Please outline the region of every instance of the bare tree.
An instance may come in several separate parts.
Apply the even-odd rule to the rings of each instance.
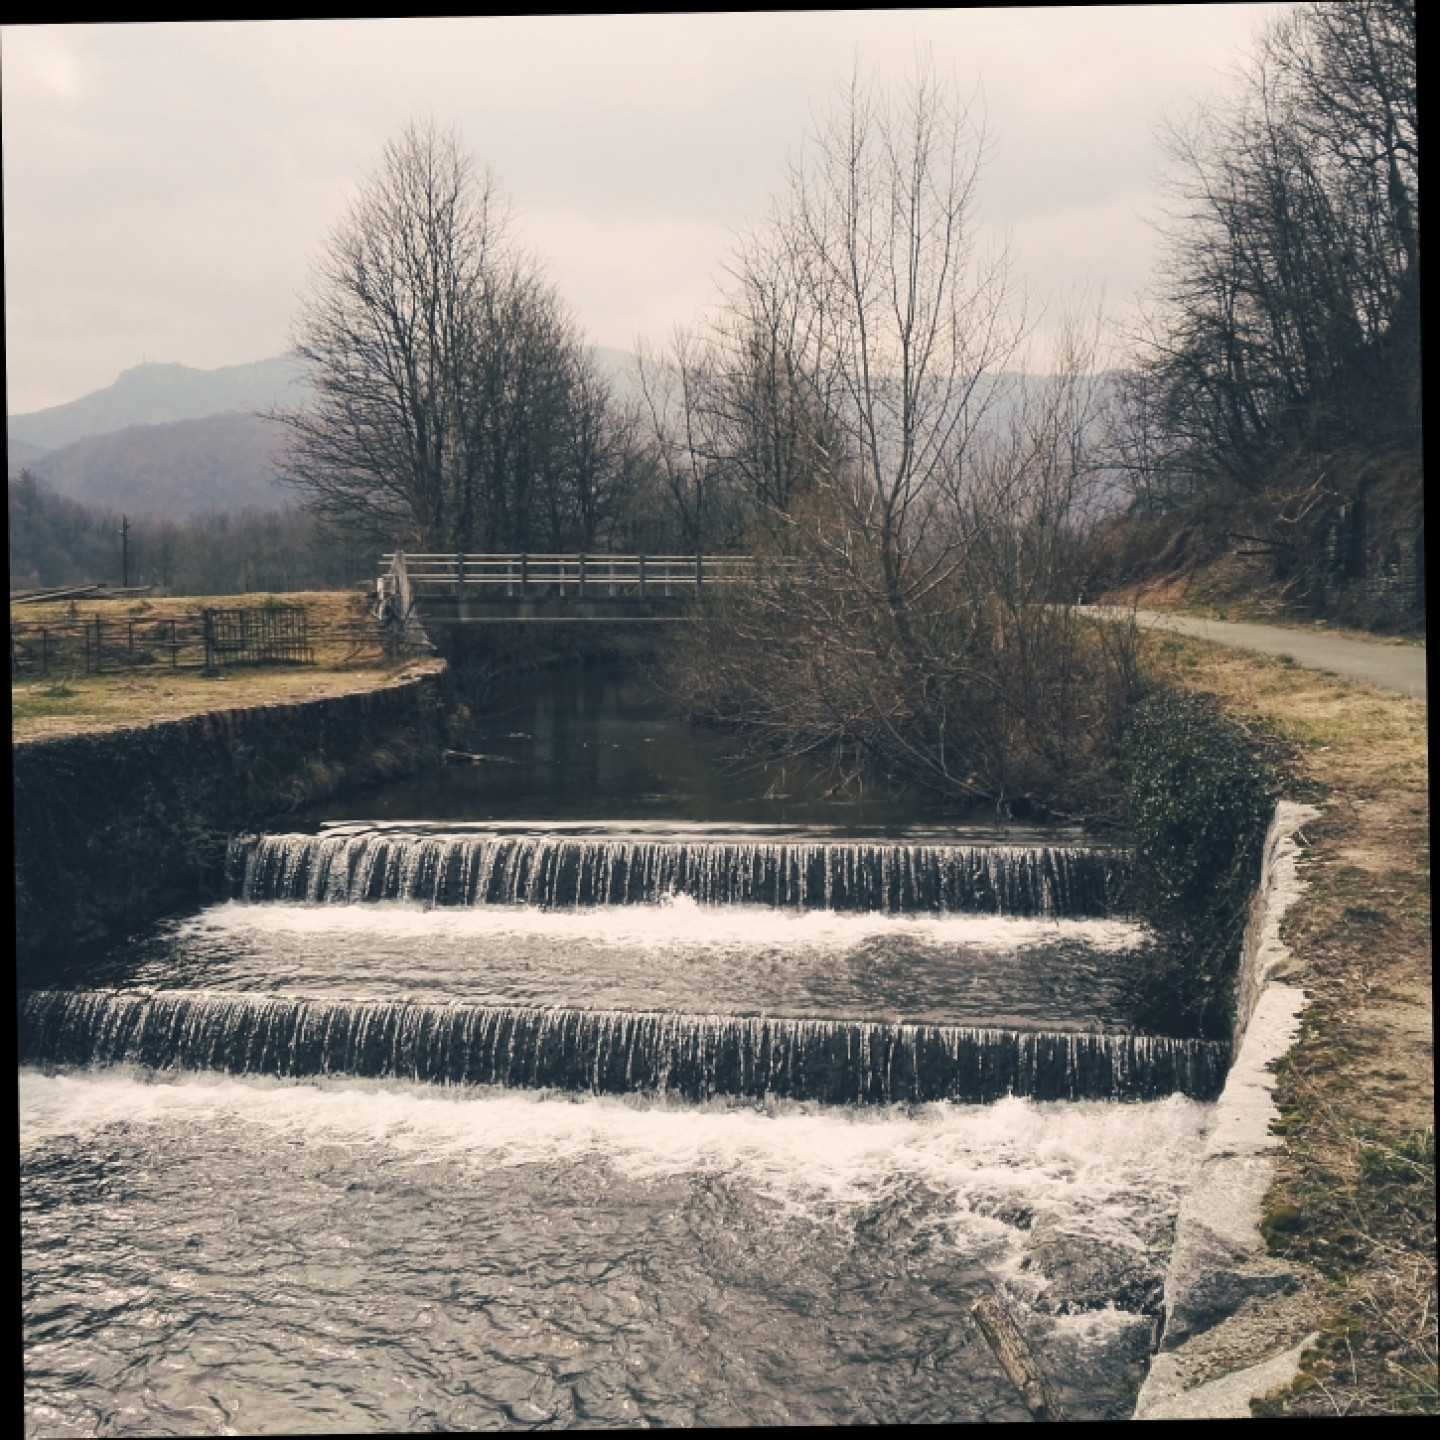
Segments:
[[[1419,256],[1415,25],[1414,0],[1358,0],[1301,6],[1265,31],[1234,92],[1168,131],[1171,172],[1167,248],[1148,322],[1138,338],[1139,367],[1127,390],[1116,449],[1149,509],[1189,508],[1192,522],[1220,543],[1268,560],[1273,577],[1321,598],[1324,575],[1346,549],[1374,550],[1376,541],[1408,549],[1406,534],[1420,521]],[[1389,512],[1380,533],[1347,546],[1338,532],[1369,510]]]
[[[974,207],[984,136],[952,94],[924,71],[894,97],[852,81],[798,163],[770,228],[747,239],[732,268],[733,285],[700,374],[717,373],[718,385],[689,384],[684,394],[708,457],[746,474],[752,495],[786,475],[785,527],[799,566],[780,567],[713,605],[706,642],[680,659],[677,676],[694,709],[740,724],[782,753],[828,754],[843,774],[881,767],[953,798],[992,803],[1000,813],[1083,804],[1134,679],[1131,635],[1103,632],[1076,615],[1087,501],[1098,469],[1090,440],[1096,408],[1095,328],[1070,330],[1051,377],[1016,377],[1028,325],[1003,252],[979,254]]]
[[[489,173],[477,174],[454,133],[414,123],[383,148],[379,164],[327,244],[294,325],[294,350],[311,364],[315,401],[310,408],[278,415],[292,432],[282,471],[320,515],[348,526],[429,549],[466,541],[478,465],[464,411],[472,392],[478,303],[493,280],[504,238],[505,214]]]
[[[694,333],[678,327],[664,352],[642,342],[637,345],[636,368],[642,399],[643,419],[662,501],[674,524],[682,548],[695,554],[716,543],[715,512],[719,505],[720,475],[710,428],[714,407],[706,400],[714,382],[714,371],[704,344]]]
[[[952,483],[976,434],[1000,396],[997,379],[1018,354],[1027,331],[1005,251],[982,253],[977,240],[976,189],[986,149],[984,128],[952,91],[925,68],[896,92],[882,92],[854,77],[791,170],[787,194],[775,220],[776,247],[800,310],[798,367],[836,431],[822,470],[823,483],[843,502],[857,533],[874,546],[883,602],[900,621],[916,588],[933,582],[948,557],[927,531],[937,496]]]
[[[314,402],[309,408],[276,415],[291,431],[280,469],[322,519],[377,539],[431,550],[560,548],[591,543],[611,501],[612,480],[622,470],[615,449],[629,433],[607,414],[608,399],[576,324],[534,260],[509,245],[507,210],[489,173],[477,171],[454,133],[423,123],[410,125],[389,144],[317,263],[312,284],[293,325],[295,348],[310,363]]]

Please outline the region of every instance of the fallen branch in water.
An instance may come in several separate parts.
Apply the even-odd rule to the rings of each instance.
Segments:
[[[971,1312],[987,1342],[1032,1415],[1038,1421],[1063,1421],[1065,1417],[1050,1389],[1018,1325],[997,1293],[990,1291],[977,1300]]]

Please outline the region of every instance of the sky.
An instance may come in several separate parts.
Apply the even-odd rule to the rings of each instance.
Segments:
[[[1010,242],[1017,276],[1052,318],[1076,294],[1099,296],[1119,324],[1152,272],[1163,160],[1158,127],[1223,91],[1261,25],[1290,4],[956,8],[925,10],[32,26],[0,26],[7,412],[23,413],[84,395],[145,360],[211,367],[263,359],[288,349],[290,320],[313,263],[388,139],[415,117],[451,125],[512,201],[523,240],[536,252],[593,343],[630,350],[641,336],[658,343],[709,305],[737,230],[762,220],[808,130],[855,68],[881,85],[903,81],[920,54],[981,113],[993,149],[981,182],[979,223],[986,238]]]

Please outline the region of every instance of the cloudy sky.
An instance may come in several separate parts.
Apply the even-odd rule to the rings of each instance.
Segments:
[[[287,348],[289,318],[314,256],[388,136],[418,114],[455,127],[512,198],[524,231],[596,344],[625,348],[693,318],[709,300],[734,229],[761,217],[809,123],[855,64],[883,81],[901,79],[921,51],[982,109],[995,149],[982,185],[983,226],[1011,240],[1028,289],[1056,301],[1087,284],[1119,313],[1149,272],[1161,158],[1155,127],[1221,89],[1260,25],[1288,5],[1232,4],[568,17],[7,27],[1,29],[7,409],[14,414],[61,402],[112,382],[119,370],[151,359],[208,367],[265,358]]]

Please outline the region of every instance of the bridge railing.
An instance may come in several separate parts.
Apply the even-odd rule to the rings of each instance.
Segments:
[[[420,593],[482,586],[491,595],[521,596],[533,593],[662,596],[685,593],[701,585],[748,578],[789,565],[789,561],[738,556],[666,555],[435,553],[415,554],[404,552],[404,566],[411,588]],[[394,569],[394,552],[382,555],[382,575],[388,577]]]

